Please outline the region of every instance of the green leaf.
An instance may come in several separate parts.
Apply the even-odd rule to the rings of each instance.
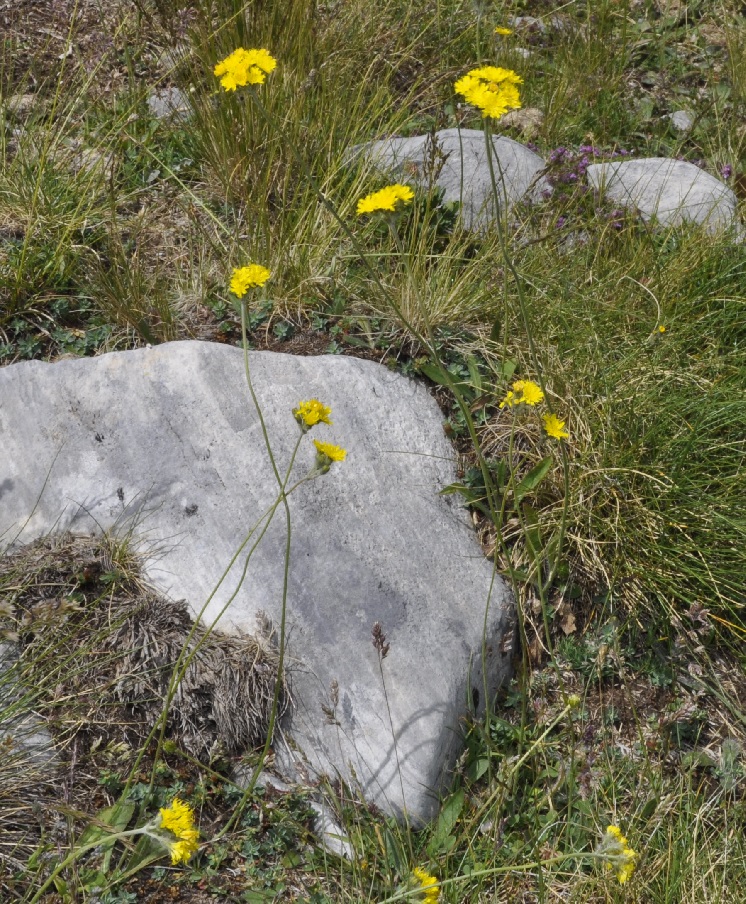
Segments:
[[[409,871],[407,854],[401,842],[394,834],[391,830],[390,826],[386,823],[383,833],[386,850],[387,860],[390,867],[401,876],[407,875]]]
[[[537,510],[532,506],[526,503],[522,506],[522,510],[526,527],[525,528],[526,539],[532,552],[536,555],[541,549],[541,541],[539,529],[539,519]]]
[[[553,463],[553,458],[550,456],[545,458],[532,468],[526,476],[521,481],[515,489],[515,499],[516,503],[520,502],[524,496],[536,489],[549,472]]]
[[[657,798],[651,798],[645,805],[639,817],[641,821],[646,822],[652,817],[656,810],[659,802]]]
[[[473,782],[478,781],[489,769],[490,758],[486,756],[480,756],[472,762],[469,765],[467,772],[468,778]]]
[[[434,383],[443,386],[447,386],[454,382],[454,378],[438,365],[428,362],[420,365],[419,370]]]
[[[514,361],[509,359],[502,362],[502,372],[504,377],[509,381],[513,376],[517,368],[517,363]]]
[[[136,804],[130,800],[118,802],[112,806],[104,809],[96,816],[96,822],[85,829],[79,840],[79,845],[84,845],[94,843],[101,839],[101,847],[112,847],[115,839],[110,839],[108,836],[125,830],[134,812]]]
[[[440,854],[449,852],[456,843],[456,839],[452,834],[463,809],[465,798],[463,789],[459,789],[445,801],[440,811],[433,835],[427,849],[429,855],[434,858]]]
[[[473,388],[476,390],[477,394],[481,394],[483,391],[483,378],[478,365],[476,358],[471,355],[467,357],[466,362]]]

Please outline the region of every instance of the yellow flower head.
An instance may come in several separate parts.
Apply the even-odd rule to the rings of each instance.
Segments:
[[[264,49],[249,49],[239,48],[214,66],[214,75],[220,78],[222,87],[227,91],[235,91],[238,86],[242,87],[248,84],[260,84],[264,82],[267,75],[277,67],[277,61]]]
[[[170,849],[172,864],[175,865],[181,862],[187,863],[192,855],[197,851],[198,847],[197,841],[198,835],[193,839],[183,839],[171,844]]]
[[[598,847],[595,852],[606,862],[607,869],[614,869],[620,884],[626,883],[633,873],[639,855],[630,848],[626,838],[617,826],[609,825]]]
[[[503,36],[507,36],[513,34],[513,30],[506,27],[501,27],[499,26],[494,29],[494,33]]]
[[[249,288],[262,286],[270,278],[271,274],[269,270],[262,266],[257,264],[250,264],[250,265],[233,270],[230,286],[230,291],[240,299],[248,292]]]
[[[518,87],[524,80],[512,70],[491,66],[484,66],[472,70],[456,82],[454,86],[456,92],[462,95],[467,102],[481,110],[484,118],[498,119],[511,109],[519,109],[521,104]]]
[[[175,841],[167,840],[167,844],[171,852],[172,863],[187,862],[198,847],[199,832],[194,825],[194,816],[192,808],[187,804],[176,797],[169,807],[160,809],[160,817],[159,828],[165,829],[176,837]]]
[[[360,215],[383,211],[396,212],[399,201],[403,205],[410,203],[414,197],[414,192],[408,185],[394,184],[361,198],[357,204],[357,214]]]
[[[566,421],[560,419],[554,414],[548,413],[543,415],[544,427],[548,436],[557,439],[565,439],[569,437],[569,433],[564,430]]]
[[[329,443],[321,442],[317,440],[314,440],[314,444],[317,450],[319,456],[329,460],[329,462],[338,461],[342,461],[346,458],[347,452],[342,448]]]
[[[416,867],[413,871],[414,876],[420,884],[420,889],[423,894],[422,900],[428,904],[436,904],[440,899],[439,884],[436,878],[428,873],[424,870]]]
[[[660,334],[665,333],[667,328],[666,327],[665,325],[659,325],[658,330]]]
[[[525,404],[533,407],[543,401],[544,394],[539,385],[531,381],[517,380],[512,385],[512,390],[508,391],[505,397],[498,407],[502,408],[506,407],[510,408],[520,404]]]
[[[330,419],[331,409],[315,399],[310,399],[312,400],[300,402],[297,408],[293,410],[293,415],[304,433],[313,426],[319,423],[325,423],[330,425],[333,423]]]

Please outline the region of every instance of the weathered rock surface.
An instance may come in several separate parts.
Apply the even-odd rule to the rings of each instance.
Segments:
[[[292,539],[287,601],[287,650],[294,703],[275,742],[278,761],[287,778],[323,772],[346,779],[389,813],[406,808],[414,823],[430,818],[436,811],[439,791],[460,749],[460,721],[474,700],[480,707],[509,674],[514,624],[512,602],[499,578],[490,595],[491,567],[481,553],[465,512],[453,498],[437,495],[454,477],[453,451],[443,435],[440,412],[424,387],[377,364],[347,357],[304,358],[260,352],[251,354],[252,373],[278,466],[284,474],[299,432],[290,410],[302,399],[317,397],[332,406],[334,427],[320,425],[302,440],[290,483],[302,478],[314,462],[313,436],[348,448],[348,460],[291,493]],[[128,532],[148,555],[146,574],[158,590],[186,600],[194,614],[227,630],[252,632],[259,609],[280,623],[286,530],[281,506],[252,558],[245,582],[239,587],[245,553],[213,596],[221,575],[250,530],[276,499],[277,487],[245,383],[241,350],[209,343],[179,342],[91,359],[20,363],[0,370],[0,546],[19,545],[51,531],[112,529]],[[380,621],[391,649],[381,664],[387,700],[370,631]]]
[[[10,757],[17,763],[19,769],[27,770],[34,767],[48,767],[55,763],[57,759],[50,733],[43,719],[34,710],[33,700],[14,680],[13,669],[17,667],[18,657],[15,644],[7,641],[0,641],[0,742],[6,758]]]
[[[680,132],[687,132],[691,130],[695,122],[695,117],[690,112],[683,110],[676,110],[668,116],[674,128]]]
[[[454,129],[436,131],[433,141],[430,135],[401,138],[397,137],[371,142],[355,150],[403,182],[414,180],[426,185],[432,183],[443,189],[444,203],[460,202],[463,225],[469,229],[483,229],[494,217],[495,211],[491,179],[484,136],[482,130]],[[550,187],[540,174],[546,165],[542,158],[521,144],[507,137],[492,137],[496,157],[495,174],[501,207],[506,200],[508,209],[521,199],[539,200],[542,191]]]
[[[645,221],[655,218],[662,226],[677,226],[689,222],[700,224],[710,233],[734,227],[740,236],[742,231],[737,218],[737,199],[733,192],[719,180],[690,163],[666,158],[645,158],[637,160],[615,161],[590,165],[587,170],[588,179],[593,187],[602,191],[615,202],[625,207],[637,207]]]
[[[190,107],[187,95],[180,89],[176,87],[167,87],[153,91],[147,99],[147,105],[151,114],[159,120],[166,120],[171,119],[179,121],[186,121],[190,115]]]

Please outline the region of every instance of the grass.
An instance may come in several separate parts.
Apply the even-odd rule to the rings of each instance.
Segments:
[[[41,824],[0,850],[9,870],[2,889],[7,900],[30,900],[57,856],[121,793],[150,813],[179,793],[199,811],[205,846],[187,867],[147,866],[128,876],[126,848],[104,875],[101,856],[82,859],[46,897],[47,901],[210,900],[384,901],[403,891],[416,865],[438,877],[443,901],[746,901],[745,669],[744,438],[746,434],[746,269],[742,245],[695,229],[657,230],[611,208],[572,179],[585,145],[643,156],[680,156],[727,180],[743,204],[746,182],[746,21],[739,3],[664,0],[462,3],[457,0],[394,0],[336,5],[197,0],[184,10],[172,0],[119,0],[102,11],[93,0],[78,0],[71,19],[57,22],[52,5],[20,3],[6,30],[0,69],[0,363],[83,355],[182,338],[240,343],[240,319],[226,289],[232,267],[259,260],[273,271],[271,304],[249,312],[250,341],[255,348],[364,355],[432,382],[462,462],[463,484],[483,546],[516,580],[522,642],[515,681],[485,720],[469,727],[465,752],[437,823],[410,833],[336,789],[328,789],[355,855],[339,861],[317,842],[305,794],[256,789],[247,801],[229,779],[231,757],[198,760],[174,737],[161,752],[122,746],[113,736],[71,761],[67,799],[44,783]],[[481,127],[478,113],[456,104],[452,81],[480,60],[514,68],[524,77],[523,102],[544,114],[531,139],[551,166],[552,200],[517,212],[508,243],[524,295],[503,265],[498,234],[467,235],[434,191],[421,190],[399,226],[412,278],[384,224],[355,222],[357,198],[385,184],[386,177],[350,159],[351,148],[370,139],[455,126]],[[498,406],[513,379],[539,379],[569,430],[566,483],[561,458],[513,511],[509,473],[524,477],[549,451],[535,418],[512,419]],[[281,63],[263,92],[268,120],[243,97],[218,94],[213,64],[239,45],[268,47]],[[623,886],[591,856],[609,823],[619,824],[640,856],[636,875]],[[174,85],[185,91],[191,118],[157,121],[145,102],[152,88]],[[27,682],[29,700],[2,703],[7,716],[53,704],[59,673]],[[0,793],[25,813],[39,810],[13,767],[0,777]],[[309,175],[363,244],[370,267],[317,195]],[[692,130],[679,134],[666,116],[679,108],[695,115]],[[491,33],[515,15],[537,17],[506,38]],[[483,506],[488,482],[508,515],[496,521]],[[466,403],[472,425],[453,397],[454,388]],[[526,141],[518,126],[504,133]],[[35,95],[23,109],[17,95]],[[568,710],[568,692],[582,701]]]

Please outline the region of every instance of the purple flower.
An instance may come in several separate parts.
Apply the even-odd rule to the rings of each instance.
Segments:
[[[565,216],[559,216],[557,219],[555,226],[559,229],[565,226],[565,225],[567,221],[567,217]]]
[[[722,178],[726,180],[730,179],[733,173],[733,169],[731,165],[727,164],[722,167],[721,172]]]

